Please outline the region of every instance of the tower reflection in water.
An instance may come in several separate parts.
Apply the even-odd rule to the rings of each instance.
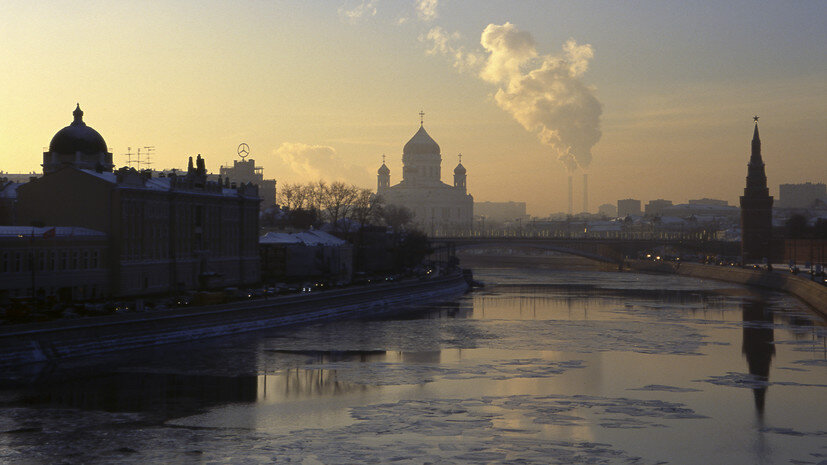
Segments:
[[[743,319],[743,333],[742,352],[746,357],[749,373],[755,377],[758,385],[752,389],[756,408],[759,416],[763,415],[771,362],[775,354],[773,319],[773,314],[767,307],[766,303],[761,300],[745,300],[742,305]]]

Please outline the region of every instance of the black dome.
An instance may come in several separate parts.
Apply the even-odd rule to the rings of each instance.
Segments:
[[[50,142],[49,151],[55,153],[64,153],[69,154],[79,152],[91,154],[102,153],[107,153],[108,149],[103,137],[95,130],[85,124],[82,120],[83,113],[80,109],[79,104],[73,113],[75,119],[71,124],[57,132]]]

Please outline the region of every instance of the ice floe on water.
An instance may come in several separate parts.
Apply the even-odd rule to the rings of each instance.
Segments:
[[[701,390],[692,388],[685,387],[681,387],[662,385],[654,385],[650,384],[639,388],[633,388],[629,390],[648,391],[652,391],[673,392],[678,393],[697,392]]]
[[[725,375],[715,376],[711,376],[705,379],[695,380],[697,382],[704,382],[716,385],[722,386],[753,389],[759,389],[768,387],[773,385],[780,386],[807,387],[827,388],[827,384],[802,383],[789,381],[771,381],[764,377],[757,375],[733,372],[729,372]]]
[[[461,363],[449,363],[433,364],[390,362],[376,362],[354,366],[354,362],[342,362],[313,365],[313,369],[335,370],[339,381],[367,385],[390,385],[421,384],[440,379],[460,380],[471,379],[482,379],[503,380],[519,378],[545,378],[562,374],[569,370],[585,368],[584,362],[579,360],[561,361],[553,361],[541,359],[518,359],[514,360],[472,361]]]

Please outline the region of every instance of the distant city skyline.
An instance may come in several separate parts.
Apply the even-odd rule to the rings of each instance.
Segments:
[[[153,168],[179,168],[181,158],[203,154],[212,173],[233,162],[239,142],[248,143],[257,165],[280,183],[339,178],[372,189],[383,153],[396,183],[401,173],[402,145],[419,129],[419,111],[425,111],[425,128],[441,144],[444,166],[454,166],[461,152],[476,201],[526,201],[528,213],[539,216],[568,210],[566,162],[587,165],[590,209],[622,199],[667,199],[679,204],[700,197],[723,199],[735,206],[743,188],[754,114],[758,114],[770,194],[778,197],[778,185],[803,182],[824,183],[827,161],[827,3],[729,2],[724,4],[644,2],[632,5],[597,2],[391,2],[367,1],[241,3],[227,5],[186,1],[148,6],[119,1],[97,4],[6,2],[0,24],[1,58],[7,67],[0,80],[0,171],[39,172],[42,153],[56,130],[69,124],[77,101],[85,113],[84,120],[103,135],[118,167],[126,164],[126,147],[154,146]],[[531,94],[528,83],[563,86],[563,94]],[[583,168],[574,170],[574,206],[581,205]]]

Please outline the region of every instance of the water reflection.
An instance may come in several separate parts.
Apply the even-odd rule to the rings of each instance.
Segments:
[[[156,414],[164,418],[175,418],[203,411],[211,407],[233,402],[251,402],[257,399],[257,376],[226,377],[222,376],[152,373],[137,373],[125,372],[72,380],[46,385],[36,389],[23,402],[32,405],[44,405],[113,412],[136,412]]]
[[[767,307],[763,300],[745,300],[742,306],[743,323],[743,333],[742,352],[746,357],[749,373],[757,378],[761,385],[752,388],[756,408],[759,416],[763,416],[771,361],[775,354],[773,319],[773,313]]]

